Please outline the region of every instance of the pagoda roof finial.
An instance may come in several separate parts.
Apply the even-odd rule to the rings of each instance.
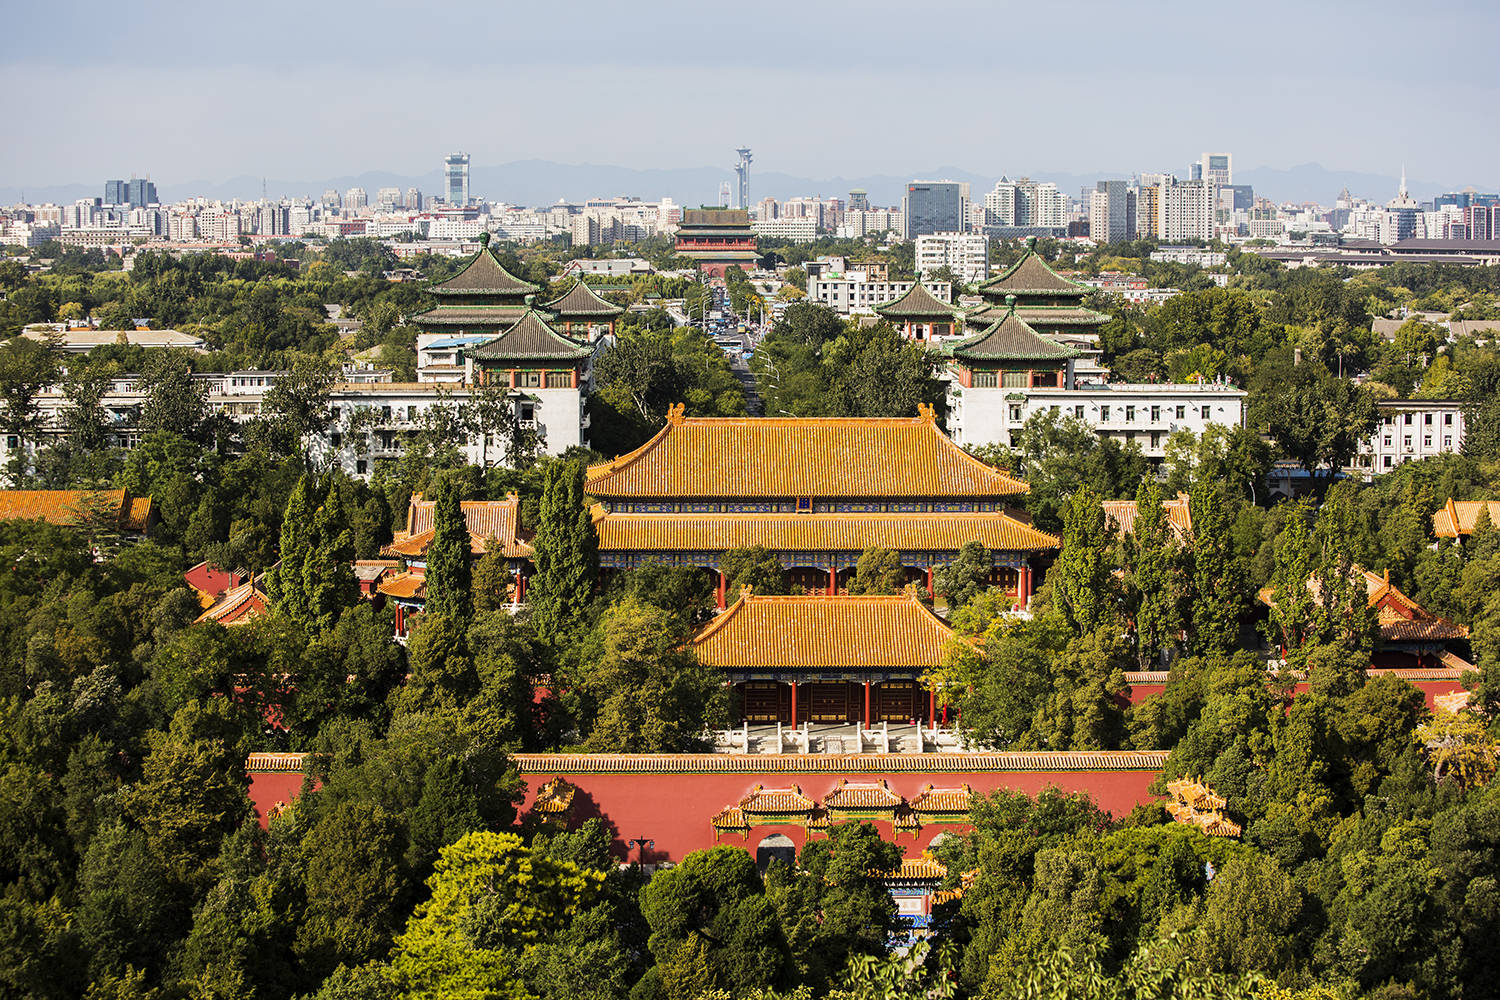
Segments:
[[[487,248],[491,238],[491,234],[486,230],[479,234],[478,240],[482,248]]]

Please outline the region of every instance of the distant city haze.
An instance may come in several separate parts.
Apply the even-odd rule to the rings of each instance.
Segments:
[[[526,204],[617,193],[710,202],[732,174],[735,146],[754,148],[750,197],[845,193],[837,185],[866,186],[874,202],[892,200],[877,185],[936,175],[990,184],[1002,174],[1048,178],[1067,188],[1136,171],[1182,171],[1204,150],[1233,150],[1239,176],[1273,199],[1330,201],[1352,176],[1356,195],[1388,197],[1404,164],[1417,197],[1460,187],[1500,187],[1500,69],[1470,44],[1500,32],[1500,4],[1283,2],[1182,8],[1112,3],[921,3],[703,5],[677,1],[625,4],[581,0],[564,5],[450,3],[430,10],[386,2],[265,3],[227,7],[174,0],[117,8],[66,2],[8,5],[0,90],[8,141],[0,145],[0,202],[93,195],[105,177],[151,176],[164,197],[254,197],[311,194],[366,178],[437,190],[442,157],[458,148],[472,154],[474,195]],[[580,164],[625,168],[603,175]]]

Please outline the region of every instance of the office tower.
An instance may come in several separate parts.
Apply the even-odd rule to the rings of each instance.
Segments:
[[[412,211],[422,211],[422,196],[420,191],[415,187],[410,187],[406,190],[405,199],[405,208]]]
[[[969,185],[965,182],[937,181],[913,181],[908,184],[903,200],[904,238],[910,240],[917,236],[941,232],[963,232],[968,230]]]
[[[445,198],[449,205],[461,207],[467,206],[470,198],[469,172],[470,160],[469,154],[460,152],[449,154],[444,161],[444,186]]]
[[[1397,197],[1387,203],[1385,217],[1380,227],[1380,243],[1391,244],[1415,237],[1420,206],[1408,193],[1405,170],[1403,166]]]
[[[1089,215],[1090,238],[1099,243],[1116,243],[1132,239],[1137,227],[1136,221],[1137,203],[1136,194],[1129,182],[1122,180],[1100,180],[1090,195]]]
[[[107,180],[105,186],[105,192],[103,201],[104,205],[128,205],[126,182],[122,180]]]
[[[131,178],[126,187],[126,196],[128,204],[132,207],[142,207],[159,203],[156,186],[147,179]]]
[[[352,213],[357,212],[368,205],[368,198],[364,189],[360,187],[354,187],[347,190],[344,195],[343,204],[345,211]]]
[[[327,189],[323,194],[321,200],[321,205],[325,210],[338,211],[342,206],[342,198],[338,191],[331,189]]]
[[[1232,156],[1228,153],[1212,153],[1204,152],[1192,173],[1192,179],[1208,181],[1217,186],[1233,185],[1232,166]]]
[[[396,187],[383,187],[377,190],[376,205],[380,211],[388,212],[394,210],[401,202],[401,190]]]
[[[868,195],[865,189],[852,189],[849,193],[849,200],[848,207],[849,211],[869,211],[869,204]]]

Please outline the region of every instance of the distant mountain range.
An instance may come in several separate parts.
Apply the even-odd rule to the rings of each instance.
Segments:
[[[682,205],[716,204],[721,183],[734,181],[730,168],[636,169],[611,165],[565,164],[542,160],[524,160],[495,166],[476,166],[471,169],[471,191],[475,196],[521,205],[537,206],[592,197],[633,196],[650,202],[667,195]],[[379,187],[418,188],[428,195],[438,192],[442,175],[436,170],[426,174],[406,175],[380,171],[316,180],[291,181],[242,176],[223,181],[158,182],[160,197],[169,202],[195,196],[217,199],[256,199],[265,191],[270,197],[319,195],[326,189],[364,188],[372,202]],[[852,188],[866,189],[873,205],[899,205],[904,186],[911,179],[969,181],[975,200],[994,185],[1001,173],[980,174],[950,165],[906,174],[813,178],[772,171],[750,173],[751,202],[767,196],[782,199],[799,196],[845,197]],[[1251,184],[1257,194],[1279,201],[1331,203],[1346,186],[1353,195],[1383,202],[1395,195],[1399,181],[1396,175],[1334,170],[1310,163],[1284,169],[1265,167],[1236,171],[1235,182]],[[0,205],[20,201],[66,203],[103,194],[104,176],[92,185],[0,186]],[[1055,183],[1073,197],[1096,180],[1127,177],[1127,173],[1107,170],[1089,174],[1031,171],[1030,177]],[[1409,187],[1412,196],[1421,199],[1472,185],[1410,180]],[[1500,185],[1493,178],[1471,186],[1494,192]],[[1013,180],[1023,173],[1005,171]]]

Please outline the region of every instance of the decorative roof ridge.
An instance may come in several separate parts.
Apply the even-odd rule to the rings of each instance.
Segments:
[[[942,302],[927,288],[919,277],[905,293],[890,301],[872,307],[876,313],[883,315],[886,310],[892,310],[901,305],[914,296],[927,299],[928,303],[916,302],[908,304],[908,309],[912,306],[926,307],[929,303],[934,307],[931,311],[958,315],[962,310],[954,305]]]
[[[701,645],[722,630],[746,607],[751,596],[750,588],[746,586],[741,589],[739,598],[732,604],[719,613],[690,640],[689,646]]]
[[[427,290],[438,295],[482,294],[491,289],[467,289],[447,287],[476,265],[482,257],[488,257],[490,261],[500,272],[503,277],[509,279],[518,286],[514,291],[517,295],[523,292],[535,293],[541,290],[539,286],[520,278],[508,271],[495,253],[489,247],[488,233],[481,233],[481,249],[461,270],[438,284],[432,286]]]
[[[601,463],[589,466],[585,472],[585,490],[592,483],[622,471],[649,454],[664,441],[671,429],[682,422],[681,410],[682,404],[676,404],[669,409],[667,422],[648,440],[633,450]]]
[[[559,307],[568,299],[576,293],[593,304],[604,307],[597,312],[617,314],[625,312],[623,308],[605,300],[586,283],[581,276],[577,276],[572,286],[564,293],[556,298],[543,304],[543,308],[553,312],[559,312]]]

